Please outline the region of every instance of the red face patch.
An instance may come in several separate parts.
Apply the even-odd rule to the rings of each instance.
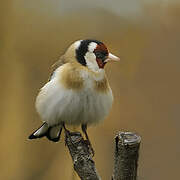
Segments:
[[[93,51],[98,51],[103,52],[108,54],[108,50],[106,46],[103,44],[98,44],[95,50]]]
[[[94,51],[94,52],[96,56],[96,60],[99,67],[100,68],[104,68],[104,67],[106,63],[107,62],[104,62],[106,59],[108,55],[108,50],[104,44],[98,44],[95,50]]]
[[[107,62],[104,62],[100,59],[96,59],[97,63],[99,67],[100,68],[104,68],[104,67],[106,63]]]

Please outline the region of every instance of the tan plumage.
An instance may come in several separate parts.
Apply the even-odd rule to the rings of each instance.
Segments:
[[[48,80],[50,80],[51,77],[55,70],[59,67],[66,63],[70,62],[74,62],[76,61],[75,56],[76,56],[75,53],[75,46],[73,43],[67,50],[64,55],[61,56],[58,61],[56,61],[51,67],[51,71],[50,69],[51,73],[50,71],[50,76]]]
[[[98,81],[94,81],[95,85],[94,86],[95,90],[96,90],[101,93],[106,93],[109,89],[110,87],[107,79],[105,75],[103,79]]]
[[[59,78],[60,82],[61,83],[65,86],[64,87],[68,89],[79,90],[83,88],[84,82],[83,78],[81,76],[79,68],[83,69],[80,64],[79,66],[78,63],[72,62],[74,63],[67,63],[63,69],[62,74],[61,72],[61,77]]]

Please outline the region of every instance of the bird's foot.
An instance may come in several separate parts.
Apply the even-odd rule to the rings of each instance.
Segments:
[[[65,129],[65,147],[69,141],[73,146],[77,146],[75,144],[82,140],[81,134],[78,132],[70,132],[69,130]]]
[[[86,140],[85,139],[87,146],[88,144],[89,151],[92,155],[93,157],[95,154],[95,152],[89,139],[87,132],[87,124],[82,124],[82,127],[81,125],[83,133],[85,134]]]
[[[95,152],[92,146],[92,145],[88,139],[84,140],[84,142],[88,145],[88,149],[90,153],[92,156],[93,158],[95,154]]]

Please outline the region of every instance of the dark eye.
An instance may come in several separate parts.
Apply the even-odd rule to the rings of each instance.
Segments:
[[[101,52],[97,51],[96,53],[95,51],[95,54],[98,59],[103,59],[101,60],[105,59],[105,54],[104,54]]]

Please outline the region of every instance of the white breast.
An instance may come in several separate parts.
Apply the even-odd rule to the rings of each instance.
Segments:
[[[111,88],[107,93],[100,93],[94,90],[91,85],[91,80],[85,74],[84,78],[87,78],[85,82],[86,82],[84,88],[76,91],[71,89],[67,89],[61,84],[59,82],[58,76],[56,76],[43,87],[37,97],[36,102],[36,108],[41,117],[43,121],[47,122],[50,126],[64,122],[67,124],[73,125],[88,124],[92,124],[97,123],[105,118],[108,114],[111,108],[113,99]],[[59,71],[55,73],[61,73],[60,69]]]

